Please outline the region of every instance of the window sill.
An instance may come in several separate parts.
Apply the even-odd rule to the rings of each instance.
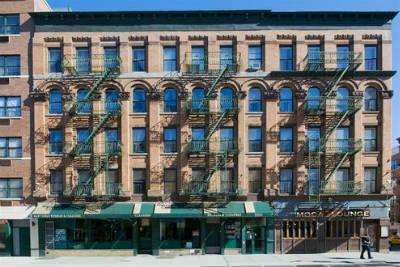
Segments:
[[[133,156],[139,156],[143,157],[148,156],[148,153],[132,153],[128,155]]]
[[[176,156],[180,153],[176,152],[165,152],[161,153],[161,156]]]
[[[265,153],[261,151],[262,152],[247,152],[246,155],[253,156],[261,156]]]
[[[24,158],[20,157],[18,158],[0,158],[0,160],[21,160]]]
[[[57,117],[61,118],[65,115],[63,114],[47,114],[44,116],[49,117]]]
[[[295,152],[279,152],[279,155],[284,156],[294,156],[295,154]]]
[[[161,112],[160,115],[165,115],[163,116],[167,115],[165,116],[172,115],[176,115],[179,113],[177,112]]]
[[[145,117],[149,114],[146,112],[133,112],[128,114],[130,115],[128,116],[141,117]]]
[[[25,199],[22,197],[20,198],[0,198],[0,201],[21,201]]]
[[[364,109],[363,114],[366,114],[377,115],[381,112],[379,111],[365,111]]]
[[[246,112],[245,115],[252,116],[260,116],[264,114],[265,113],[261,111],[259,112],[252,112],[248,111],[250,112]]]
[[[59,153],[61,154],[46,154],[46,157],[63,157],[64,155],[64,153]]]
[[[293,115],[296,113],[294,112],[283,112],[279,111],[278,114],[281,115]]]
[[[0,76],[0,79],[4,79],[15,78],[25,78],[30,76],[27,75],[7,75],[3,76]]]
[[[20,117],[0,117],[0,119],[22,119],[22,116],[18,116]]]
[[[0,34],[0,37],[19,37],[22,35],[20,34]]]

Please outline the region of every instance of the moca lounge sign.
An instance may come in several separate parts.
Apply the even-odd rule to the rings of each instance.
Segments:
[[[333,210],[297,210],[296,213],[296,217],[302,218],[317,217],[325,217],[323,218],[330,217],[370,217],[370,212],[368,209],[362,210],[350,210],[337,209]]]

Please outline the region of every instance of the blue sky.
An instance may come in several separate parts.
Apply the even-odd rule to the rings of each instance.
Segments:
[[[54,8],[63,8],[68,7],[75,11],[102,10],[112,10],[114,11],[123,10],[196,10],[213,9],[217,10],[224,9],[270,9],[274,11],[313,11],[317,10],[332,11],[343,11],[347,10],[354,11],[400,11],[400,0],[140,0],[142,1],[134,0],[48,0],[49,4]],[[393,69],[400,72],[400,13],[393,22],[393,48],[398,48],[393,50]],[[393,114],[400,114],[400,73],[393,78],[393,89],[395,92],[393,100]],[[400,120],[396,121],[392,120],[393,129],[392,136],[392,145],[396,144],[395,138],[400,136]]]

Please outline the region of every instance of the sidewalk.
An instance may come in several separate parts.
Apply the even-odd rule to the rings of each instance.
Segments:
[[[296,266],[375,266],[400,266],[400,252],[385,253],[373,253],[374,259],[370,260],[363,260],[359,259],[359,253],[335,253],[313,254],[257,255],[216,255],[194,256],[168,257],[159,257],[143,255],[132,257],[70,257],[48,258],[36,258],[0,257],[0,266],[5,267],[25,267],[29,266],[64,267],[70,266],[77,267],[83,266],[106,267],[126,267],[130,266],[151,267],[229,267],[242,267],[285,266],[289,267]]]

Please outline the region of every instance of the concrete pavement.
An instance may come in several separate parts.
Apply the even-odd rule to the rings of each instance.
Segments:
[[[339,266],[374,266],[378,267],[393,266],[400,266],[400,252],[393,252],[391,253],[373,253],[374,259],[370,260],[359,260],[359,253],[335,253],[313,254],[257,255],[216,255],[194,256],[166,257],[161,257],[142,255],[134,257],[84,257],[32,258],[0,257],[0,267],[7,267],[65,267],[69,266],[78,267],[111,267],[126,267],[130,266],[151,267],[215,267],[252,267],[275,266],[279,267],[286,266],[290,267],[295,266],[303,267],[310,266],[330,267]]]

